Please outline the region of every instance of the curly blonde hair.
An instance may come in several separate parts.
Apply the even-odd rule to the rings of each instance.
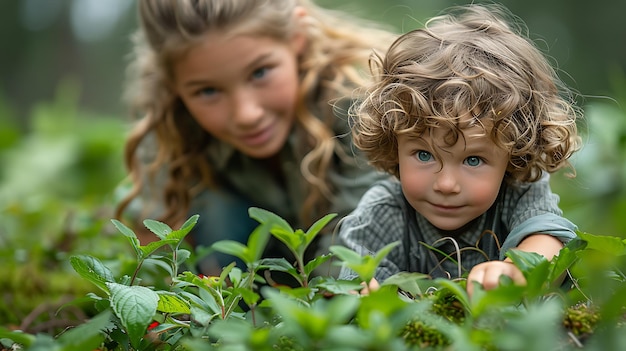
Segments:
[[[393,41],[392,32],[361,20],[332,10],[321,8],[306,0],[140,0],[138,6],[140,26],[133,37],[134,45],[126,94],[132,113],[138,120],[127,141],[124,160],[134,187],[120,203],[115,216],[120,218],[133,200],[141,194],[147,182],[152,181],[166,168],[167,180],[160,196],[166,211],[160,219],[171,224],[180,223],[187,214],[192,197],[206,187],[219,186],[205,154],[206,148],[215,139],[196,124],[184,105],[172,89],[172,64],[180,55],[200,41],[210,31],[236,31],[269,37],[287,41],[297,31],[303,29],[295,23],[293,12],[298,5],[304,7],[307,13],[304,31],[307,38],[307,47],[299,59],[299,69],[301,80],[296,111],[296,129],[304,136],[299,139],[306,154],[301,165],[302,174],[310,184],[308,196],[300,215],[304,223],[311,223],[311,213],[322,213],[328,208],[332,191],[327,185],[326,176],[334,153],[338,152],[336,139],[331,126],[335,123],[331,104],[316,117],[311,111],[315,102],[333,99],[350,94],[355,86],[364,84],[368,58],[373,51],[385,49],[380,45]],[[156,138],[154,155],[147,161],[142,159],[140,147],[147,138]]]
[[[366,90],[367,98],[352,110],[354,142],[363,151],[374,167],[399,177],[397,135],[405,133],[416,135],[430,133],[436,128],[446,128],[447,132],[444,142],[454,146],[466,125],[481,125],[496,145],[508,150],[510,158],[506,174],[507,181],[537,181],[543,171],[554,172],[565,166],[572,166],[567,159],[580,147],[581,139],[577,133],[577,120],[582,114],[574,102],[572,90],[565,86],[548,60],[528,37],[527,30],[521,21],[500,5],[472,5],[451,7],[447,13],[430,19],[423,27],[406,33],[393,42],[385,56],[374,54],[370,60],[370,69],[379,78]],[[472,121],[468,124],[465,116],[472,114]]]

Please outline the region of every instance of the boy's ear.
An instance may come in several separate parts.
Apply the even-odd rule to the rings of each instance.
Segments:
[[[292,39],[292,46],[295,52],[299,55],[303,53],[308,43],[308,39],[306,35],[306,22],[307,12],[305,8],[301,6],[296,6],[293,12],[294,20],[296,24],[296,30]]]

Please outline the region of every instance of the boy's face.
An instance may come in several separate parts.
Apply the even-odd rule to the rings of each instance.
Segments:
[[[433,225],[442,230],[456,230],[486,212],[496,200],[509,160],[508,152],[496,146],[485,133],[481,126],[473,126],[463,129],[463,137],[459,137],[455,145],[449,146],[443,142],[446,131],[441,129],[433,132],[432,137],[427,135],[418,138],[405,135],[398,136],[399,173],[403,191],[410,204]],[[430,144],[435,145],[440,159],[436,159],[435,153]]]
[[[254,36],[243,34],[230,35],[220,32],[211,32],[197,45],[192,48],[173,65],[174,88],[193,117],[201,127],[216,138],[231,145],[243,153],[254,158],[268,158],[279,152],[287,139],[294,121],[294,114],[299,85],[298,66],[298,56],[304,45],[301,37],[296,37],[291,41],[283,42],[267,37]]]

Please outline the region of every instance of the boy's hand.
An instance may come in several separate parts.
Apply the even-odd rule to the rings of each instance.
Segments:
[[[472,268],[467,279],[467,290],[470,297],[472,296],[474,285],[472,282],[475,281],[481,284],[485,290],[493,289],[499,285],[499,280],[502,275],[505,275],[511,278],[516,285],[526,285],[526,280],[522,273],[512,262],[506,260],[504,261],[490,261],[479,264]]]
[[[356,294],[365,295],[369,295],[370,292],[375,291],[380,287],[380,285],[376,279],[372,277],[372,280],[367,285],[364,281],[360,284],[364,287],[361,290],[357,291],[352,291],[349,293]]]

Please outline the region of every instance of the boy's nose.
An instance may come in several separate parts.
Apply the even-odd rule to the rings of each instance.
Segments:
[[[439,172],[435,174],[435,181],[432,188],[436,191],[447,194],[452,193],[456,193],[460,192],[460,184],[458,180],[458,176],[454,170],[444,167]]]

